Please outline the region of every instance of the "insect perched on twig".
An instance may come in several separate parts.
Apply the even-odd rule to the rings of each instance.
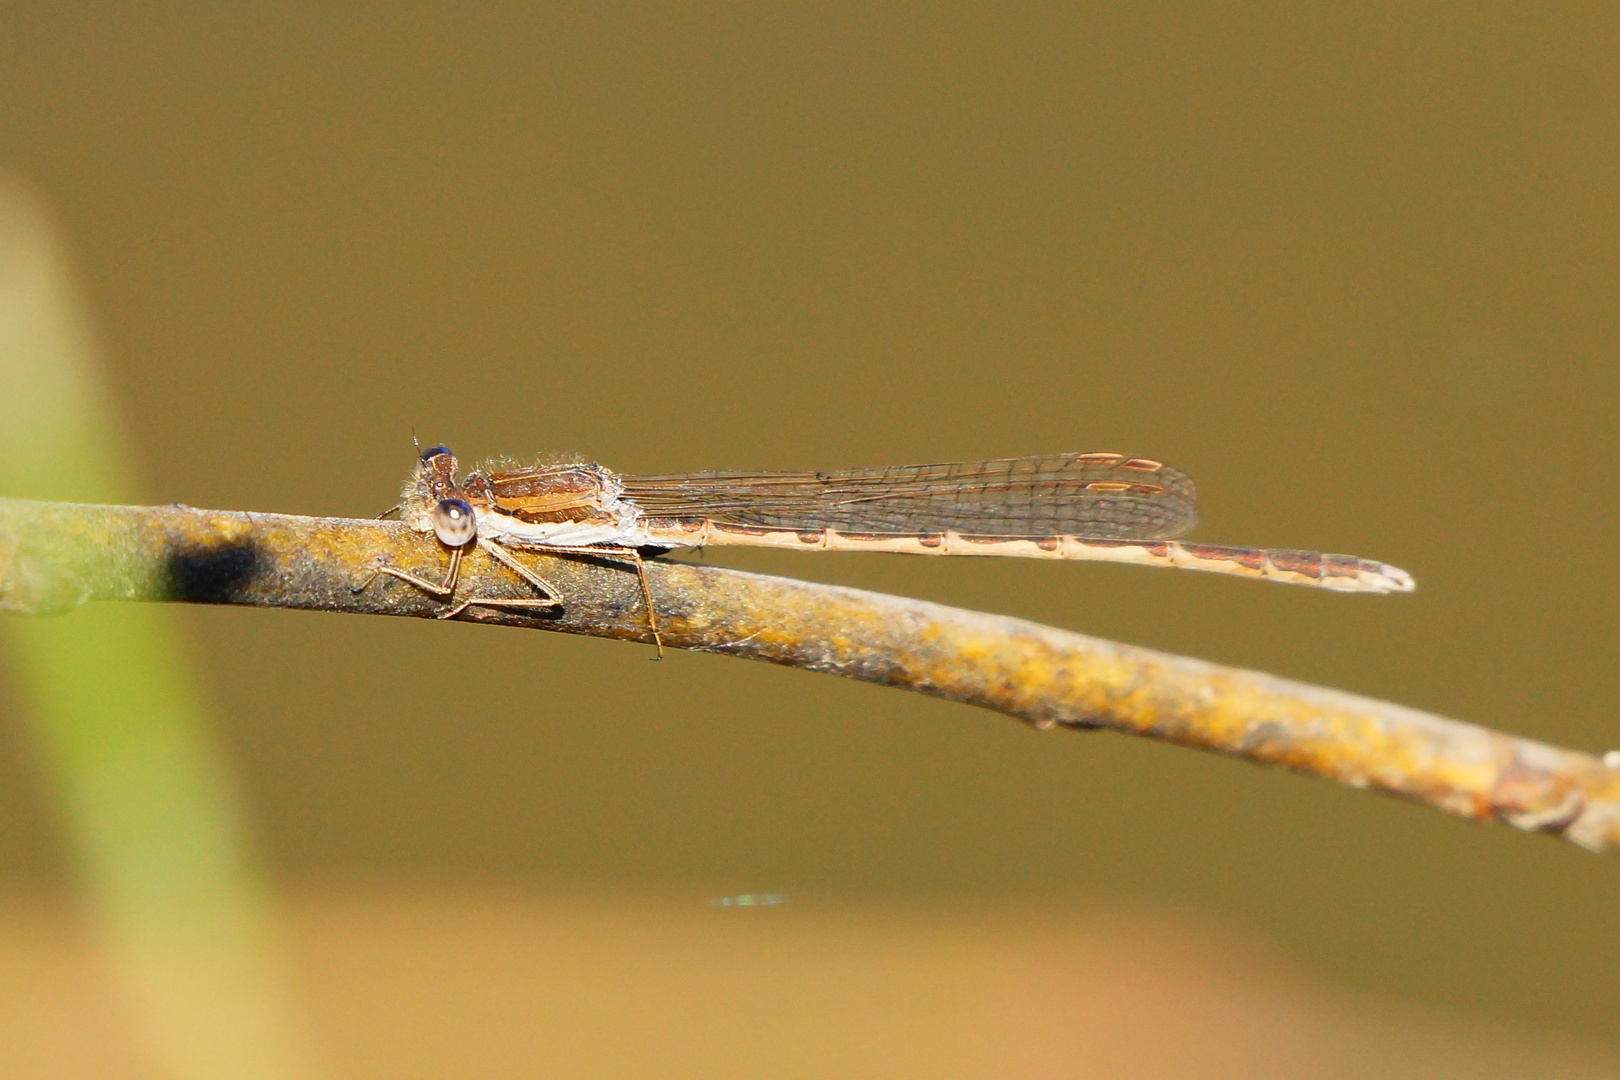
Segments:
[[[473,472],[462,478],[452,452],[439,445],[422,452],[397,508],[404,523],[435,536],[450,550],[447,573],[438,583],[397,567],[381,565],[356,591],[387,574],[447,600],[444,619],[474,607],[561,607],[563,599],[552,585],[519,562],[509,549],[614,557],[635,566],[653,638],[662,656],[656,608],[645,572],[643,552],[715,545],[1090,560],[1179,567],[1352,592],[1411,592],[1412,576],[1395,566],[1346,554],[1176,542],[1196,522],[1194,485],[1185,474],[1154,460],[1111,453],[1075,453],[969,462],[804,473],[720,472],[623,477],[597,464],[570,462]],[[455,595],[461,557],[475,543],[533,587],[539,596],[521,599]]]

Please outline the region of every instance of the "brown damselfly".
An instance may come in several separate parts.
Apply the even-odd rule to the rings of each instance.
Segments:
[[[643,566],[643,553],[721,545],[1109,561],[1200,570],[1349,592],[1407,592],[1415,587],[1409,574],[1389,564],[1345,554],[1177,542],[1196,522],[1194,485],[1184,473],[1154,460],[1111,453],[1074,453],[968,462],[817,472],[705,472],[624,477],[596,464],[569,462],[483,469],[461,477],[451,451],[435,446],[422,453],[398,507],[402,520],[421,532],[432,532],[449,550],[449,565],[439,583],[393,566],[380,566],[356,591],[387,574],[445,599],[444,619],[472,608],[560,607],[564,601],[557,590],[514,557],[509,549],[617,557],[633,564],[638,574],[654,640],[662,652],[654,603]],[[455,597],[461,557],[475,543],[537,590],[535,598]]]

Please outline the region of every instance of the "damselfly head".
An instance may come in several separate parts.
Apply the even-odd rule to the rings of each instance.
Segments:
[[[433,446],[421,453],[418,466],[418,477],[426,494],[434,500],[443,500],[451,497],[456,493],[458,484],[458,464],[450,450],[442,446]]]
[[[431,513],[433,530],[440,541],[450,547],[462,547],[473,540],[477,533],[477,521],[472,507],[465,501],[459,498],[447,498],[440,501]]]
[[[458,547],[468,542],[476,530],[464,534],[460,524],[461,514],[446,509],[447,504],[453,502],[466,507],[459,484],[458,463],[448,447],[434,446],[420,452],[414,469],[402,492],[400,508],[400,519],[418,531],[436,533],[445,543]],[[471,517],[470,507],[465,516]]]

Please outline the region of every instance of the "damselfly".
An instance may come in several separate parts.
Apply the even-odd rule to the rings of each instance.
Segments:
[[[387,574],[445,599],[444,619],[472,608],[560,607],[561,594],[512,555],[509,549],[619,557],[635,565],[654,639],[662,653],[656,611],[643,564],[643,553],[719,545],[1112,561],[1208,571],[1350,592],[1411,592],[1414,580],[1399,567],[1354,556],[1305,551],[1177,542],[1196,522],[1194,485],[1184,473],[1153,460],[1111,453],[1076,453],[970,462],[800,473],[706,472],[625,477],[597,464],[570,462],[484,469],[461,477],[452,452],[440,445],[422,452],[397,510],[410,527],[434,534],[450,550],[447,571],[439,583],[393,566],[380,566],[356,591]],[[474,543],[517,574],[540,594],[527,599],[454,596],[461,558]]]

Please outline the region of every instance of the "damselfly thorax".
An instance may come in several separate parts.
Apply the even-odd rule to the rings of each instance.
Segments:
[[[616,557],[636,567],[655,643],[662,645],[642,557],[680,547],[738,546],[1091,560],[1178,567],[1351,592],[1406,592],[1415,587],[1409,574],[1384,562],[1321,552],[1177,542],[1196,523],[1196,490],[1188,476],[1155,460],[1110,453],[1079,453],[970,462],[807,473],[706,472],[623,477],[599,465],[578,462],[480,470],[460,478],[456,460],[446,447],[423,451],[398,507],[402,520],[419,531],[435,533],[451,557],[444,579],[437,583],[392,566],[382,566],[358,589],[387,574],[446,599],[446,619],[475,606],[507,608],[562,606],[558,591],[511,555],[507,548]],[[475,543],[514,571],[540,593],[533,599],[455,598],[460,556]]]

